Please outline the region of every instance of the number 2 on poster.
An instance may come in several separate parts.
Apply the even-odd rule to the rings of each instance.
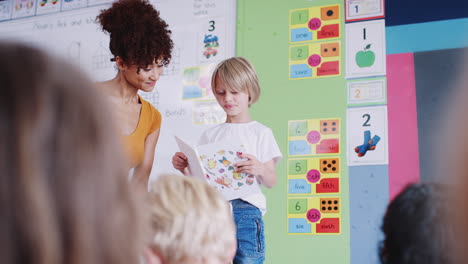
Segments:
[[[369,127],[372,125],[369,123],[371,118],[370,114],[367,113],[363,115],[362,118],[365,119],[365,120],[362,126],[365,127]]]

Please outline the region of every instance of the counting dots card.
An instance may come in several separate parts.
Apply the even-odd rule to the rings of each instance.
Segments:
[[[288,155],[293,156],[332,154],[340,154],[340,139],[341,131],[340,124],[341,122],[339,118],[331,118],[327,119],[296,120],[288,122]]]
[[[311,158],[289,159],[288,162],[288,194],[293,195],[308,195],[325,194],[329,193],[338,194],[340,193],[340,157],[325,157],[323,158]]]
[[[340,10],[340,5],[330,5],[326,6],[314,7],[309,8],[290,10],[290,18],[289,22],[290,36],[290,44],[301,43],[311,41],[325,40],[336,39],[340,37],[340,21],[341,17]]]
[[[341,199],[338,197],[305,197],[291,198],[288,198],[288,234],[310,235],[331,234],[341,234],[341,230],[340,226],[341,222]]]
[[[340,70],[341,46],[339,41],[335,41],[333,42],[313,43],[309,44],[295,45],[290,47],[289,55],[290,79],[302,79],[323,77],[330,76],[336,76],[340,75]]]

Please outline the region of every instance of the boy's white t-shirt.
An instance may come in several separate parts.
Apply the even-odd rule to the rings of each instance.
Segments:
[[[247,154],[253,155],[261,162],[266,162],[273,159],[276,165],[281,159],[282,155],[273,134],[271,129],[256,121],[252,121],[247,123],[222,123],[206,130],[202,135],[199,141],[199,145],[209,144],[221,141],[227,141],[238,142],[246,146]],[[259,208],[263,216],[266,212],[266,199],[263,193],[261,192],[241,198],[244,200]]]

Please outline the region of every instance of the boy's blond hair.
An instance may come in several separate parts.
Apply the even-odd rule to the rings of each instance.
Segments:
[[[154,234],[151,247],[169,264],[189,262],[202,262],[208,258],[228,259],[236,242],[234,221],[228,204],[216,190],[201,180],[190,176],[170,175],[162,175],[153,183],[150,195],[151,199],[150,209]]]
[[[232,57],[221,62],[217,65],[213,72],[211,83],[212,89],[214,94],[216,94],[215,87],[216,89],[216,80],[220,80],[224,82],[226,86],[233,90],[237,92],[245,92],[249,94],[249,106],[256,102],[259,98],[260,94],[260,88],[257,75],[253,66],[248,60],[242,57]]]

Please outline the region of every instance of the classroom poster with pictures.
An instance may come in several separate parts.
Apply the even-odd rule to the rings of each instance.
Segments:
[[[200,66],[185,68],[183,72],[183,77],[182,82],[183,86],[182,99],[185,100],[201,99],[214,98],[214,96],[211,87],[211,78],[213,70],[216,65],[214,64],[209,64]]]
[[[388,164],[388,139],[387,116],[387,106],[372,106],[368,107],[348,108],[347,113],[347,126],[348,158],[348,166],[363,165],[371,165]]]
[[[46,14],[50,13],[59,12],[61,9],[61,0],[38,0],[36,10],[36,15]]]
[[[0,0],[0,21],[10,19],[12,14],[12,0]]]
[[[14,0],[13,5],[12,19],[17,18],[26,17],[35,15],[36,5],[35,0]]]
[[[378,76],[382,76],[386,74],[386,60],[385,37],[385,20],[375,20],[373,21],[369,21],[346,24],[346,78],[352,78]]]
[[[384,0],[345,0],[346,22],[382,18],[384,17],[384,11],[385,7]]]
[[[202,19],[199,36],[197,40],[197,46],[198,48],[197,53],[198,63],[208,63],[212,62],[219,61],[225,52],[224,50],[225,48],[226,34],[225,36],[226,28],[225,19],[222,17],[214,17],[210,18]]]

